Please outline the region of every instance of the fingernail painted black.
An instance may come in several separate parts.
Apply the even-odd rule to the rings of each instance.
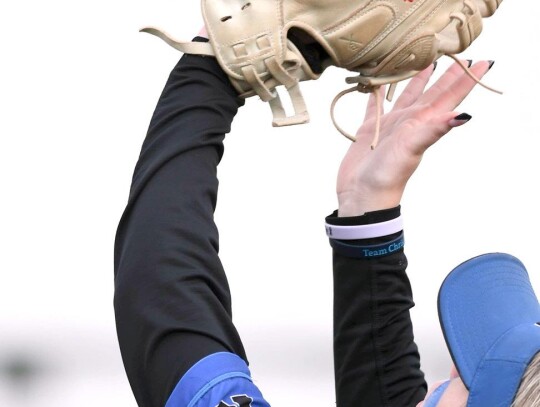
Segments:
[[[472,117],[472,116],[466,113],[462,113],[460,114],[454,118],[454,120],[465,121],[469,121]]]

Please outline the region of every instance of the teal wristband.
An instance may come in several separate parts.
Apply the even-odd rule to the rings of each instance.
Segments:
[[[346,257],[357,258],[375,258],[387,256],[403,249],[404,245],[404,233],[402,232],[397,238],[385,243],[374,245],[354,245],[340,240],[330,239],[330,245],[337,253]]]

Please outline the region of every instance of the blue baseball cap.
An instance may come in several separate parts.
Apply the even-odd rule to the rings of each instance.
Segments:
[[[467,407],[510,407],[518,389],[522,377],[529,363],[540,350],[540,306],[531,284],[526,268],[520,260],[508,254],[500,253],[489,253],[471,259],[457,266],[445,279],[439,292],[438,301],[439,318],[444,336],[450,353],[462,380],[469,392]]]

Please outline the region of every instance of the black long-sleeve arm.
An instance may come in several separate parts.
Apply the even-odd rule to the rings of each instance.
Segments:
[[[223,153],[223,140],[239,107],[243,104],[214,58],[184,55],[170,75],[156,108],[134,172],[129,200],[118,227],[115,243],[115,312],[119,342],[125,368],[139,407],[162,407],[180,378],[193,364],[210,353],[228,351],[246,359],[242,343],[232,322],[230,293],[226,277],[218,256],[218,232],[213,220],[218,184],[216,169]]]

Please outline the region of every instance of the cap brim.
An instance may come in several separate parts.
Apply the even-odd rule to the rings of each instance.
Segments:
[[[540,321],[540,307],[524,265],[515,257],[502,253],[490,253],[473,258],[459,265],[447,277],[440,288],[438,302],[439,318],[446,342],[457,369],[466,387],[470,389],[476,372],[483,359],[493,346],[507,331],[524,324],[535,324]]]

